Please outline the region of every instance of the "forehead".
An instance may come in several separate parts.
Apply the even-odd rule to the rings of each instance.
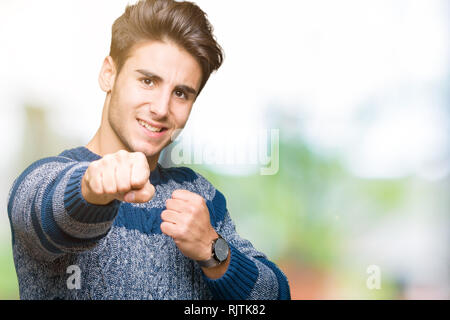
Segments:
[[[200,65],[196,59],[187,51],[173,42],[169,41],[147,41],[135,45],[131,50],[128,58],[124,66],[128,72],[134,72],[139,69],[147,70],[169,81],[183,82],[183,84],[189,84],[197,88],[200,84],[202,74]]]

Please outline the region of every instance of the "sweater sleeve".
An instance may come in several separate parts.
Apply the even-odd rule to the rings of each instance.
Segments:
[[[12,231],[12,243],[20,242],[35,259],[43,261],[52,261],[65,253],[75,253],[93,249],[98,243],[109,231],[120,206],[120,202],[116,200],[105,206],[93,205],[85,201],[81,193],[81,180],[90,162],[77,162],[65,157],[50,157],[34,162],[15,180],[10,190],[8,198],[8,214]]]
[[[217,231],[229,244],[230,248],[230,261],[229,266],[225,274],[219,279],[210,279],[204,276],[204,278],[211,290],[215,299],[226,300],[230,299],[235,300],[290,300],[290,292],[288,282],[286,277],[281,270],[262,253],[256,250],[249,240],[241,238],[236,232],[234,223],[231,219],[228,211],[226,211],[226,216]]]
[[[204,279],[210,289],[214,299],[225,300],[290,300],[290,291],[288,281],[285,275],[274,263],[269,260],[265,254],[255,249],[250,241],[242,238],[236,231],[235,225],[226,206],[226,202],[225,198],[221,192],[213,187],[204,177],[197,173],[197,181],[200,189],[213,191],[213,196],[205,199],[209,210],[213,226],[220,235],[228,242],[230,249],[230,262],[227,270],[221,278],[217,279],[210,279],[203,274]]]

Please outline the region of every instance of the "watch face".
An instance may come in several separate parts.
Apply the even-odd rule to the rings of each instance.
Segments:
[[[228,256],[229,248],[227,243],[224,239],[220,238],[216,241],[214,248],[216,258],[221,262],[225,261],[226,260]]]

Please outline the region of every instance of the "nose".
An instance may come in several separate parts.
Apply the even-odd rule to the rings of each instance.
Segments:
[[[170,102],[171,94],[170,90],[166,89],[162,89],[154,95],[151,103],[150,104],[150,111],[152,115],[155,120],[162,119],[166,117],[169,111]]]

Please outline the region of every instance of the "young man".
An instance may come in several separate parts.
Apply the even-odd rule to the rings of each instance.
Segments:
[[[164,168],[158,163],[160,152],[170,143],[174,134],[185,126],[195,100],[210,76],[222,63],[222,51],[212,35],[212,29],[203,11],[192,3],[167,0],[147,0],[127,7],[125,12],[113,25],[110,55],[104,60],[99,79],[100,88],[107,93],[100,126],[93,139],[84,147],[66,150],[57,156],[35,161],[15,180],[9,194],[8,209],[12,232],[15,267],[18,275],[21,299],[290,299],[289,286],[283,273],[248,241],[238,235],[228,212],[224,196],[201,175],[186,167]]]

